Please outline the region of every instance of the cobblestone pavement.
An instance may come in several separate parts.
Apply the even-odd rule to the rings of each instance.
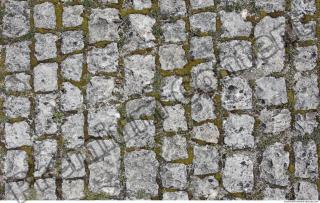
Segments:
[[[182,199],[280,199],[319,200],[320,183],[319,174],[320,138],[319,60],[320,36],[320,0],[97,0],[70,1],[56,0],[38,0],[18,1],[8,0],[1,5],[0,114],[0,199]]]

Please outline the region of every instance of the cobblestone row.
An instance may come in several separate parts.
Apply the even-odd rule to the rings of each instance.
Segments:
[[[320,28],[317,20],[320,16],[320,0],[155,0],[7,0],[0,8],[1,28],[0,51],[0,199],[13,200],[39,199],[44,200],[67,199],[125,199],[182,200],[195,199],[226,200],[237,199],[318,200],[320,188],[319,170],[320,142],[319,50]]]

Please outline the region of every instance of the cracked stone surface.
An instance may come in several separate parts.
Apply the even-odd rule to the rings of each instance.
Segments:
[[[320,104],[320,79],[319,75],[320,37],[319,29],[320,7],[319,0],[73,0],[1,0],[0,10],[0,200],[7,200],[109,200],[319,200]]]

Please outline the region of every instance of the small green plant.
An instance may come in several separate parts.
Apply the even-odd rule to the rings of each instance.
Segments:
[[[53,115],[53,120],[57,123],[63,123],[64,119],[64,114],[61,112],[55,112]]]
[[[153,29],[153,32],[154,36],[159,37],[163,34],[162,30],[160,25],[155,25]]]

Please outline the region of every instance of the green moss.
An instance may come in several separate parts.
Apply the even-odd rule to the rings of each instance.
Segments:
[[[53,113],[53,120],[57,123],[63,123],[63,122],[65,118],[64,113],[62,112],[57,112],[59,111]]]
[[[110,196],[104,193],[94,193],[90,192],[86,195],[85,200],[106,200],[110,199]]]

